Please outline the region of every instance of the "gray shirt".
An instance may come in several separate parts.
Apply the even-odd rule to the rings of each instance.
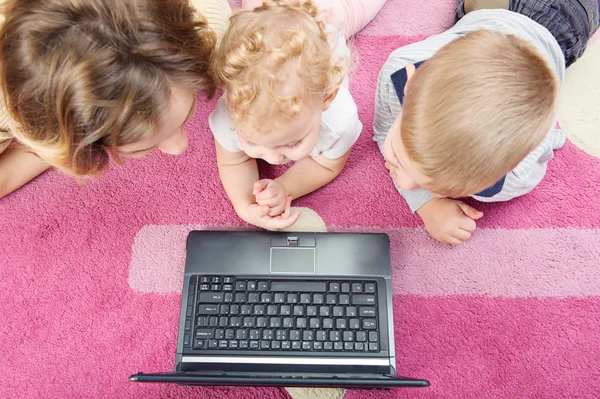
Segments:
[[[423,41],[404,46],[392,52],[379,74],[375,100],[374,139],[383,155],[383,145],[388,132],[401,109],[401,105],[391,79],[392,74],[408,65],[427,60],[448,43],[472,31],[484,29],[515,35],[531,43],[547,61],[552,70],[556,73],[562,85],[565,72],[564,56],[559,45],[553,36],[546,28],[527,17],[514,12],[502,9],[473,11],[464,17],[452,28],[440,34],[432,36]],[[542,179],[546,171],[547,163],[553,156],[553,150],[563,146],[566,139],[566,133],[559,129],[551,128],[542,143],[511,171],[506,176],[501,191],[490,197],[471,196],[478,200],[488,202],[506,201],[530,192]],[[435,197],[425,189],[403,190],[397,187],[400,193],[406,200],[412,212],[416,211]]]

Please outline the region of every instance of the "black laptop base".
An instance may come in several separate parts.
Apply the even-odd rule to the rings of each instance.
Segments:
[[[181,385],[220,386],[259,386],[282,387],[312,387],[335,388],[382,388],[405,387],[427,387],[431,384],[426,380],[387,376],[376,377],[372,375],[366,376],[342,376],[334,375],[328,376],[290,375],[280,376],[216,375],[187,372],[174,372],[151,374],[139,373],[131,376],[130,380],[135,382],[166,383],[175,383]]]

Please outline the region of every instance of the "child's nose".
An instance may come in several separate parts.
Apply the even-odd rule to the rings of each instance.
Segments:
[[[266,161],[271,164],[278,164],[282,162],[284,158],[283,155],[271,152],[272,153],[264,154],[266,155],[262,158]]]

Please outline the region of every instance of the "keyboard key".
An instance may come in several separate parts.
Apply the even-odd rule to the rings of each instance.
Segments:
[[[241,318],[237,316],[233,316],[231,317],[230,318],[230,322],[229,326],[234,327],[239,327],[242,325]]]
[[[357,311],[356,307],[352,306],[350,306],[346,308],[346,316],[349,317],[356,317],[357,313]]]
[[[287,317],[283,319],[283,327],[286,328],[292,328],[294,325],[294,319],[290,317]]]
[[[220,314],[225,315],[229,314],[229,305],[223,304],[221,305],[220,306]]]
[[[339,296],[339,300],[338,301],[340,305],[346,305],[350,304],[350,296],[346,294],[343,294]]]
[[[219,312],[219,307],[218,305],[204,304],[199,304],[198,307],[197,314],[218,314]]]
[[[238,341],[234,340],[230,340],[232,341],[229,341],[229,348],[232,349],[238,349],[239,346]]]
[[[336,319],[336,329],[344,329],[348,328],[347,324],[347,320],[345,319]]]
[[[226,316],[221,316],[219,319],[219,326],[222,327],[227,327],[229,323],[229,318]]]
[[[235,304],[231,304],[233,305],[230,305],[230,314],[233,315],[238,315],[240,312],[240,305]]]
[[[282,319],[279,317],[271,317],[269,320],[269,327],[274,328],[280,328],[282,325]]]
[[[235,302],[238,303],[245,303],[247,300],[247,296],[245,292],[239,292],[235,294]]]
[[[271,282],[271,291],[276,292],[326,292],[326,282],[315,282],[293,281],[278,281],[276,280]]]
[[[223,291],[233,291],[233,285],[229,284],[224,284],[222,287]]]
[[[196,323],[197,321],[197,327],[205,327],[209,325],[208,322],[208,317],[197,317]]]
[[[320,330],[316,332],[316,340],[319,341],[326,341],[328,337],[327,336],[327,332],[323,330]]]
[[[246,341],[240,341],[239,344],[239,348],[242,349],[248,349],[249,347],[249,341],[245,340]]]
[[[341,292],[345,293],[349,293],[350,291],[350,284],[348,283],[342,283],[341,286]]]
[[[304,306],[300,305],[296,305],[295,307],[294,305],[293,314],[296,316],[303,316],[304,314]]]
[[[250,342],[249,340],[249,349],[258,349],[259,347],[259,341],[255,340],[251,340]]]
[[[237,329],[236,332],[235,339],[238,340],[244,340],[248,339],[248,330],[244,329]]]
[[[277,303],[285,303],[285,294],[281,293],[276,293],[274,296],[274,302]]]
[[[307,341],[303,341],[302,344],[302,350],[311,350],[312,348],[312,344],[314,343]]]
[[[321,342],[313,342],[313,349],[316,350],[322,350],[323,348],[323,343]]]
[[[302,344],[301,341],[293,341],[292,344],[292,349],[295,350],[300,350],[302,348]]]
[[[350,350],[350,351],[354,350],[354,343],[352,342],[344,342],[344,350]]]
[[[269,283],[265,281],[260,281],[258,284],[258,291],[269,291]]]
[[[267,327],[267,317],[262,317],[262,316],[256,318],[256,327],[261,327],[259,328]]]
[[[230,328],[225,330],[225,339],[229,340],[233,340],[235,336],[235,330]]]
[[[334,324],[334,323],[333,319],[329,318],[325,318],[324,320],[323,318],[323,328],[328,329],[332,329]]]
[[[379,350],[378,343],[376,343],[370,342],[368,345],[368,350],[371,351],[377,351]]]
[[[357,331],[356,334],[356,341],[362,342],[366,342],[367,340],[367,335],[365,331]]]
[[[222,283],[222,278],[218,276],[213,276],[211,281],[212,283],[216,283],[217,284]]]
[[[354,330],[359,329],[361,328],[360,324],[360,320],[358,319],[350,319],[349,322],[349,328]]]
[[[209,326],[212,327],[216,327],[218,324],[218,317],[214,316],[211,316],[209,319]]]
[[[313,299],[313,303],[317,304],[319,305],[324,303],[324,295],[322,294],[314,294]]]
[[[233,277],[229,276],[223,278],[223,283],[230,284],[232,284],[234,280]]]
[[[225,336],[225,330],[223,329],[217,329],[215,330],[214,331],[214,338],[218,340],[220,340],[224,338]]]
[[[307,319],[305,318],[297,318],[296,321],[296,327],[299,328],[303,328],[301,329],[307,328]]]
[[[215,331],[212,329],[196,329],[196,336],[195,334],[196,339],[212,339],[214,336]]]
[[[375,284],[373,283],[366,283],[365,286],[364,292],[368,294],[370,294],[375,293],[376,289]]]
[[[213,292],[207,291],[209,292],[201,292],[198,296],[198,302],[201,303],[218,303],[223,302],[223,297],[224,293],[220,292]]]
[[[320,319],[318,318],[310,318],[309,323],[309,328],[313,329],[317,329],[320,328]]]
[[[343,341],[354,341],[354,336],[353,331],[344,331],[343,334]]]
[[[241,308],[241,314],[244,315],[248,315],[252,314],[252,305],[242,305]]]
[[[249,293],[248,296],[248,303],[258,303],[260,298],[258,293]]]
[[[334,331],[330,331],[329,341],[334,341],[334,342],[342,340],[341,339],[341,335],[340,331],[332,330]]]
[[[211,282],[211,278],[208,276],[201,276],[200,278],[200,282],[203,283],[209,283]]]
[[[302,340],[305,341],[314,341],[314,337],[315,337],[314,331],[310,330],[304,330],[302,334]]]
[[[305,304],[310,304],[311,302],[311,295],[305,293],[300,295],[300,303]]]
[[[378,342],[378,332],[376,331],[370,331],[369,334],[369,341],[372,342]]]
[[[266,311],[266,306],[264,305],[254,305],[254,315],[264,315]]]
[[[323,343],[323,349],[327,351],[333,350],[333,343],[329,341]]]
[[[281,342],[279,341],[272,341],[271,344],[271,349],[275,350],[279,350],[281,347]]]
[[[244,281],[237,281],[234,288],[236,292],[237,291],[245,291],[246,289],[246,282]]]
[[[329,317],[331,314],[330,310],[330,306],[321,306],[319,309],[319,316],[324,317]]]
[[[276,330],[275,337],[276,340],[279,341],[284,341],[288,340],[288,330]]]
[[[344,315],[344,308],[341,306],[334,306],[333,309],[332,315],[335,317],[343,317]]]
[[[280,315],[285,316],[289,316],[291,313],[291,306],[289,305],[281,305],[280,310]]]
[[[211,284],[210,288],[211,288],[212,291],[220,291],[222,288],[221,284]]]
[[[190,334],[186,334],[184,335],[183,344],[185,346],[189,346],[190,342]]]
[[[357,351],[364,351],[365,347],[365,344],[362,342],[358,342],[354,343],[354,349]]]
[[[255,291],[257,289],[257,285],[255,281],[248,281],[247,284],[247,291]]]
[[[373,295],[368,295],[364,294],[366,295],[352,295],[352,304],[355,305],[375,305],[376,303],[376,297]]]
[[[364,307],[364,306],[359,308],[359,316],[362,317],[375,317],[376,315],[376,308],[374,307]]]
[[[282,341],[281,344],[281,349],[283,350],[287,350],[291,349],[291,345],[290,341]]]
[[[199,290],[204,291],[209,291],[210,289],[210,285],[208,284],[202,284],[199,286]]]
[[[330,283],[330,287],[329,291],[335,293],[341,292],[340,291],[340,284],[338,283]]]
[[[362,283],[352,283],[351,288],[352,293],[361,293],[362,291]]]
[[[278,310],[278,306],[276,305],[268,305],[267,308],[267,314],[270,315],[277,315],[279,314]]]
[[[262,331],[262,339],[265,340],[269,340],[269,341],[274,339],[274,331],[269,329],[266,329]]]
[[[339,351],[343,350],[343,343],[339,341],[338,342],[334,342],[334,349],[335,351]]]
[[[224,302],[233,302],[234,298],[233,293],[231,292],[225,292],[224,297]]]
[[[307,306],[306,309],[306,315],[309,316],[316,316],[317,314],[317,307],[315,306]]]
[[[300,339],[300,331],[298,330],[290,330],[289,333],[289,339],[292,341],[299,341]]]
[[[363,319],[363,328],[366,329],[375,329],[377,328],[377,324],[375,319]]]
[[[337,299],[336,295],[332,294],[328,294],[327,296],[326,294],[326,300],[325,302],[330,305],[334,305],[337,304]]]
[[[243,318],[243,327],[255,327],[255,318],[252,316],[248,316]]]
[[[218,341],[213,339],[208,341],[208,348],[211,349],[217,349],[218,347]]]
[[[292,294],[288,294],[287,297],[287,303],[293,304],[298,303],[298,294],[294,294],[296,293]]]
[[[273,299],[273,297],[271,293],[262,293],[260,299],[261,303],[272,303]]]

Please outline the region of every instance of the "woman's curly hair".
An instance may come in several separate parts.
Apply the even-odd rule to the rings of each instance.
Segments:
[[[266,120],[290,120],[298,114],[302,106],[323,100],[337,88],[344,78],[346,60],[336,59],[330,41],[332,35],[319,17],[319,10],[311,1],[289,0],[266,1],[254,10],[240,12],[231,17],[230,26],[216,51],[213,63],[214,74],[224,88],[229,109],[234,125],[247,124],[260,131]]]

